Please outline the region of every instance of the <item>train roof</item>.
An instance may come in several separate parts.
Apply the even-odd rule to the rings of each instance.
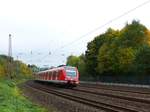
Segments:
[[[46,72],[58,70],[69,69],[75,69],[77,67],[67,66],[59,66],[61,67],[56,67],[46,70],[38,72],[37,74]]]

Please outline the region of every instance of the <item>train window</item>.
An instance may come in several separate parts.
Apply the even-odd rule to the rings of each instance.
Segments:
[[[66,70],[67,76],[72,77],[76,77],[76,71],[70,70]]]
[[[76,68],[74,67],[67,66],[63,68],[65,68],[65,70],[67,70],[76,71]]]
[[[65,68],[67,75],[67,76],[72,77],[76,77],[77,73],[76,72],[76,68],[74,67],[66,66]]]

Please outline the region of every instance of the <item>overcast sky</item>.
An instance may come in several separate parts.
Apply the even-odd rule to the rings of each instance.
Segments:
[[[56,66],[60,64],[64,64],[66,61],[66,57],[72,54],[75,55],[79,55],[85,52],[86,48],[87,42],[91,41],[95,36],[106,31],[110,27],[115,29],[119,29],[123,27],[126,22],[130,22],[134,19],[138,20],[148,28],[150,28],[150,13],[149,15],[150,7],[150,2],[140,7],[128,14],[118,19],[114,20],[117,17],[147,1],[148,0],[0,0],[0,54],[8,54],[8,37],[9,33],[12,34],[12,42],[13,56],[16,60],[17,55],[20,60],[26,63],[35,64],[39,66]],[[83,37],[82,36],[89,32],[93,30],[98,27],[101,28],[88,35]],[[101,26],[108,22],[113,19],[112,23],[106,24],[102,28]],[[82,38],[77,41],[74,41],[81,37]],[[73,42],[73,43],[69,44],[67,43]],[[61,47],[65,45],[62,49]]]

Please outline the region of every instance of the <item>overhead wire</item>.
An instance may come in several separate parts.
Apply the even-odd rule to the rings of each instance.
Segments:
[[[150,0],[148,0],[138,5],[131,9],[116,17],[112,19],[98,27],[90,31],[76,39],[60,47],[55,49],[56,50],[52,50],[55,52],[64,48],[75,43],[75,42],[79,41],[83,38],[84,38],[98,30],[101,29],[107,25],[108,25],[117,20],[123,17],[136,10],[139,8],[140,8],[149,3],[150,3]],[[45,58],[53,54],[48,54],[44,56],[40,59],[42,59]]]
[[[131,9],[116,17],[112,19],[100,26],[90,31],[76,39],[64,45],[59,48],[55,49],[56,52],[57,49],[61,49],[67,46],[71,45],[77,41],[78,41],[87,36],[102,28],[111,23],[121,18],[130,13],[143,6],[149,3],[150,3],[150,0],[148,0],[144,2]]]

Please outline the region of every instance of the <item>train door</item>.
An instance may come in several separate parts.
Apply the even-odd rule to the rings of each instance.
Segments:
[[[51,80],[53,80],[53,71],[51,71]]]
[[[53,74],[53,80],[56,80],[56,71],[54,71]]]
[[[48,72],[46,72],[46,80],[48,80]]]
[[[48,80],[51,80],[51,73],[50,75],[51,72],[49,70],[48,75]]]
[[[58,80],[58,69],[56,72],[56,76],[55,80]]]

